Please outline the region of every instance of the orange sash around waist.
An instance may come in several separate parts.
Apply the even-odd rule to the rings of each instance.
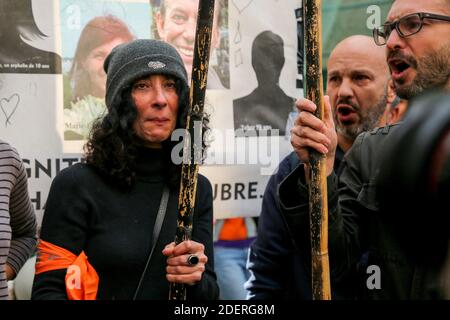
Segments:
[[[95,300],[97,295],[99,278],[97,273],[90,263],[88,261],[84,251],[78,256],[63,248],[46,241],[40,240],[38,246],[38,254],[35,269],[35,274],[61,269],[67,269],[65,278],[66,290],[69,300]]]

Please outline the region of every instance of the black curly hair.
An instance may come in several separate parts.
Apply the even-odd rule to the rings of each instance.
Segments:
[[[136,158],[138,149],[142,144],[133,129],[133,125],[137,116],[137,108],[131,96],[131,91],[132,85],[122,90],[120,98],[118,102],[108,108],[107,114],[103,117],[96,120],[90,132],[89,138],[84,147],[85,155],[85,162],[94,167],[104,176],[109,180],[117,184],[120,188],[129,190],[134,184],[136,177],[134,162]],[[181,164],[174,164],[171,158],[172,148],[180,142],[173,141],[169,138],[161,144],[164,151],[165,163],[169,164],[166,173],[166,180],[170,188],[175,189],[179,187],[181,170]],[[187,115],[189,108],[189,94],[188,89],[179,79],[175,79],[179,103],[176,126],[175,129],[186,128],[187,119]],[[207,146],[206,137],[209,130],[209,116],[203,112],[202,133],[202,160],[204,160]]]

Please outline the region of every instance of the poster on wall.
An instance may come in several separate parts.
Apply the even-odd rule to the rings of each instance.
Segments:
[[[23,0],[19,1],[0,1],[1,29],[9,32],[1,32],[2,36],[17,36],[16,31],[20,32],[20,39],[14,44],[2,41],[1,52],[2,65],[9,61],[10,68],[16,62],[19,67],[8,70],[4,67],[0,72],[0,139],[6,141],[16,148],[23,159],[29,179],[28,183],[30,195],[34,205],[39,223],[41,218],[50,185],[57,172],[79,155],[71,154],[62,155],[62,142],[58,133],[57,108],[60,104],[62,91],[61,84],[61,56],[58,23],[58,3],[51,0],[44,0],[36,1]],[[9,53],[19,51],[13,54],[16,60],[12,62]],[[8,24],[9,19],[14,16],[16,23]],[[17,49],[14,45],[24,48],[23,52]],[[32,62],[28,60],[31,52]],[[16,24],[22,24],[19,29]]]
[[[63,135],[65,151],[72,152],[78,152],[88,137],[90,129],[94,120],[103,115],[106,110],[104,99],[105,94],[106,74],[103,68],[103,63],[106,57],[115,46],[140,38],[149,38],[151,21],[150,8],[148,2],[125,1],[96,1],[60,0],[61,46],[63,61],[63,120],[64,124]]]
[[[301,10],[298,5],[299,1],[255,0],[228,0],[228,22],[230,87],[228,91],[207,90],[207,101],[206,106],[211,115],[211,144],[206,161],[206,165],[199,170],[210,179],[213,185],[214,207],[216,218],[239,216],[256,216],[260,213],[262,197],[270,175],[274,173],[280,161],[293,150],[290,144],[290,132],[296,113],[294,103],[296,98],[302,97],[302,72],[299,68],[297,54],[302,45],[298,43],[297,30]]]
[[[31,0],[22,0],[20,1],[0,1],[0,22],[1,38],[0,73],[17,73],[56,74],[61,73],[61,58],[59,54],[41,47],[32,41],[35,39],[44,39],[50,36],[42,30],[37,23],[33,9]]]

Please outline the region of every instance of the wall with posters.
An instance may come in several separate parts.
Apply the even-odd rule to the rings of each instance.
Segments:
[[[105,80],[101,66],[106,55],[115,45],[137,38],[158,38],[174,43],[188,66],[192,57],[193,41],[185,34],[184,41],[177,37],[169,22],[174,22],[180,28],[195,28],[188,18],[197,8],[197,0],[170,0],[174,7],[179,1],[180,9],[164,20],[158,14],[162,0],[24,0],[20,1],[2,1],[0,6],[1,28],[12,30],[9,38],[3,39],[0,57],[0,137],[15,146],[24,159],[29,177],[29,188],[40,222],[52,179],[63,169],[81,160],[82,148],[93,120],[105,111],[102,85]],[[210,147],[207,160],[201,171],[213,183],[215,214],[217,218],[236,216],[254,216],[259,214],[262,197],[266,183],[281,159],[290,152],[289,131],[294,115],[294,99],[302,96],[301,42],[297,36],[298,24],[301,18],[300,0],[216,0],[219,12],[211,57],[206,104],[206,109],[211,116]],[[341,3],[348,5],[356,0],[329,1],[324,1],[324,11],[328,12]],[[328,32],[333,29],[328,26],[323,30],[328,33],[324,38],[334,42],[339,40]],[[371,33],[363,26],[353,33]],[[360,8],[360,17],[368,16],[364,8]],[[14,25],[15,21],[22,21],[23,25]],[[169,21],[170,17],[176,17],[177,21]]]
[[[25,5],[15,8],[2,8],[18,17],[27,18],[33,27],[34,34],[17,34],[17,38],[23,40],[30,49],[30,55],[39,59],[33,63],[25,56],[11,50],[11,55],[15,59],[1,61],[0,76],[0,137],[15,146],[24,159],[29,177],[29,188],[40,222],[51,182],[61,170],[81,160],[83,147],[90,123],[105,110],[100,90],[95,90],[96,82],[102,82],[100,63],[112,46],[130,40],[128,34],[119,40],[96,34],[95,29],[113,28],[118,33],[122,22],[133,38],[149,38],[158,36],[156,14],[159,1],[125,0],[121,1],[81,0],[45,0],[33,1],[17,1]],[[200,169],[211,180],[214,190],[216,217],[239,215],[257,215],[266,181],[281,157],[289,151],[288,139],[283,135],[265,136],[264,121],[260,119],[256,137],[247,129],[242,136],[235,130],[233,114],[233,100],[250,95],[259,86],[252,63],[252,43],[256,36],[268,30],[277,35],[276,51],[280,54],[276,68],[279,75],[279,90],[288,100],[285,113],[276,128],[284,134],[287,117],[292,107],[292,97],[299,96],[300,92],[296,87],[296,33],[295,2],[267,0],[251,1],[228,0],[220,3],[221,16],[218,33],[220,38],[212,54],[210,68],[214,70],[223,86],[208,89],[206,107],[211,116],[211,145],[207,164]],[[90,81],[89,89],[80,94],[76,84],[85,81]],[[91,23],[96,18],[114,16],[117,21]],[[85,52],[81,63],[77,58],[78,47],[84,47]],[[273,109],[267,120],[277,115]],[[189,56],[187,45],[181,49]],[[80,69],[87,69],[84,79]],[[256,22],[254,12],[258,13]],[[268,106],[260,106],[261,110]]]

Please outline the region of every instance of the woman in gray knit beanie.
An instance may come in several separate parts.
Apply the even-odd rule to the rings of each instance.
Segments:
[[[173,242],[177,226],[180,167],[171,160],[172,149],[178,141],[171,141],[172,132],[185,126],[188,107],[188,86],[186,70],[177,51],[167,43],[155,40],[137,40],[117,46],[105,60],[104,67],[107,74],[106,96],[107,114],[95,123],[85,149],[86,163],[74,165],[62,171],[54,180],[50,191],[42,224],[41,239],[33,291],[33,299],[168,299],[169,282],[188,284],[187,299],[218,299],[218,290],[213,262],[212,223],[212,188],[207,178],[199,175],[193,225],[192,240],[185,241],[176,246]],[[54,256],[64,255],[83,262],[79,276],[66,266],[55,266]]]

